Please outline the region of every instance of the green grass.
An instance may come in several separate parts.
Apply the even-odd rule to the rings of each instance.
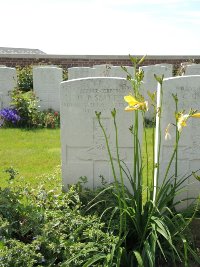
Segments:
[[[21,181],[31,183],[32,186],[34,186],[43,180],[45,175],[49,174],[54,172],[58,165],[61,165],[60,138],[60,129],[38,129],[34,130],[16,129],[0,129],[0,184],[3,188],[7,183],[9,175],[4,170],[12,166],[14,169],[18,170],[20,179]],[[60,175],[59,173],[56,175]]]
[[[16,179],[23,183],[30,183],[33,187],[38,185],[38,183],[43,182],[47,179],[48,175],[52,174],[57,170],[56,175],[60,182],[61,177],[60,172],[57,166],[61,166],[61,156],[60,133],[60,129],[38,129],[34,130],[16,129],[6,129],[0,129],[0,186],[5,187],[7,184],[9,174],[4,172],[6,168],[12,167],[20,172]],[[147,136],[149,148],[149,173],[151,176],[152,168],[152,139],[151,141],[152,128],[147,128]],[[144,163],[144,181],[146,178],[146,160]],[[144,153],[144,142],[143,144],[143,155]],[[50,187],[54,185],[49,184]]]

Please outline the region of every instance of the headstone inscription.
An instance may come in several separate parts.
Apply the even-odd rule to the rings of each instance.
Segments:
[[[87,187],[94,188],[101,184],[100,175],[104,177],[107,182],[112,182],[113,178],[106,146],[105,140],[101,129],[96,118],[95,111],[101,112],[101,119],[107,133],[113,157],[116,159],[115,134],[113,119],[110,112],[116,107],[117,113],[116,117],[118,128],[120,157],[127,165],[131,170],[133,159],[133,149],[132,135],[128,129],[133,123],[133,113],[129,113],[124,111],[126,104],[123,99],[131,90],[131,85],[126,79],[120,78],[103,78],[88,78],[72,80],[61,83],[61,87],[60,91],[61,97],[61,134],[62,156],[62,173],[64,189],[67,189],[68,184],[76,183],[81,176],[86,176],[88,179]],[[140,142],[142,134],[142,123],[140,123]]]

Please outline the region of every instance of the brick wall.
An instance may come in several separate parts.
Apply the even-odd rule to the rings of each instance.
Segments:
[[[33,65],[43,64],[48,65],[56,65],[60,66],[64,68],[85,66],[86,67],[92,67],[93,65],[102,64],[122,65],[126,66],[127,65],[131,65],[131,63],[128,56],[108,56],[110,55],[103,56],[87,55],[89,56],[79,55],[74,56],[62,55],[39,55],[17,54],[2,54],[0,57],[0,65],[5,65],[9,67],[24,66],[32,64]],[[196,63],[200,63],[200,56],[170,56],[148,56],[147,57],[143,65],[152,65],[156,64],[165,63],[173,64],[175,71],[180,65],[180,63],[189,61],[193,60]],[[139,58],[142,56],[138,56]]]

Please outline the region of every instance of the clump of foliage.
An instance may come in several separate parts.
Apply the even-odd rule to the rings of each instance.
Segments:
[[[13,106],[12,110],[11,108],[5,109],[0,112],[0,116],[2,117],[2,126],[9,127],[15,125],[19,127],[32,128],[58,128],[60,125],[60,113],[56,111],[50,109],[45,111],[39,111],[39,100],[33,91],[24,92],[18,89],[14,89],[11,94],[12,100],[11,105]]]
[[[32,127],[37,125],[38,119],[38,107],[39,99],[38,99],[33,91],[30,91],[24,92],[18,89],[14,89],[11,94],[12,100],[11,104],[17,111],[21,119],[20,120],[18,124],[19,126],[24,127]]]
[[[113,256],[112,252],[117,242],[117,237],[109,233],[104,230],[104,225],[96,215],[83,215],[81,211],[83,209],[76,186],[72,186],[67,193],[59,193],[53,190],[47,191],[41,187],[38,191],[30,190],[27,188],[20,188],[11,190],[10,188],[0,189],[0,246],[0,252],[1,266],[13,267],[30,266],[64,266],[68,267],[91,266],[108,266]]]
[[[67,81],[68,79],[68,71],[65,67],[63,70],[63,81]]]
[[[52,128],[50,129],[59,128],[60,126],[60,113],[51,109],[44,111],[39,113],[39,117],[40,125],[45,128]]]
[[[17,88],[22,91],[25,92],[27,92],[33,89],[33,69],[31,65],[29,66],[22,67],[18,66],[16,69],[17,71]]]
[[[15,179],[15,177],[19,174],[18,170],[17,170],[11,166],[9,168],[5,169],[5,173],[8,173],[9,175],[9,181],[13,181],[11,180]]]

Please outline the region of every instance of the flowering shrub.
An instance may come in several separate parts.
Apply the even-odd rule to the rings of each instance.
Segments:
[[[1,110],[0,111],[0,127],[3,126],[13,126],[17,125],[21,118],[20,117],[16,109],[9,108],[5,108]]]
[[[18,89],[14,89],[11,95],[12,99],[12,101],[11,105],[17,110],[19,115],[20,115],[21,119],[19,123],[19,126],[24,127],[31,127],[36,126],[38,119],[38,112],[39,114],[38,108],[38,104],[39,100],[38,99],[33,91],[24,92]]]
[[[49,128],[58,128],[60,125],[60,113],[56,111],[50,110],[46,112],[44,112],[44,122],[43,120],[44,127]]]

